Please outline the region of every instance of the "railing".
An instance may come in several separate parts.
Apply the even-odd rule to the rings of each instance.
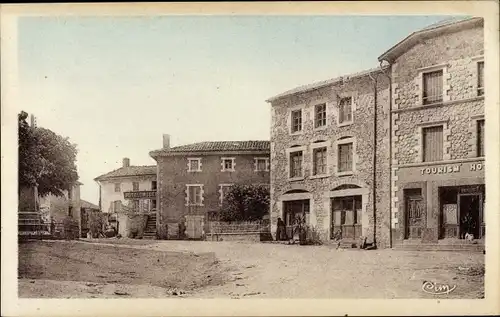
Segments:
[[[23,236],[51,236],[57,238],[76,239],[79,235],[79,227],[77,223],[72,221],[49,221],[42,219],[42,215],[38,212],[18,212],[18,235]]]

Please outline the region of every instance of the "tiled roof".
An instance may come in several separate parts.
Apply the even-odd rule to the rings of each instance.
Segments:
[[[432,24],[422,29],[421,31],[426,30],[432,29],[448,25],[456,23],[463,21],[469,20],[472,18],[470,17],[452,17],[437,22],[437,23]]]
[[[241,151],[270,151],[270,141],[254,140],[252,141],[208,141],[195,143],[179,146],[173,147],[167,150],[166,149],[162,149],[152,152],[152,154],[157,153],[165,153],[200,152],[218,152]]]
[[[81,208],[94,209],[95,209],[99,210],[99,206],[96,205],[85,200],[81,200]]]
[[[149,175],[156,175],[157,171],[156,165],[149,166],[136,166],[122,167],[105,174],[99,176],[94,180],[103,180],[111,178],[120,177],[134,176]]]
[[[373,73],[381,70],[379,66],[378,68],[374,68],[346,75],[341,76],[334,78],[313,83],[300,86],[277,95],[272,97],[267,100],[267,102],[271,102],[284,97],[313,90],[325,87],[336,83],[348,78],[354,78],[366,76],[371,73]]]

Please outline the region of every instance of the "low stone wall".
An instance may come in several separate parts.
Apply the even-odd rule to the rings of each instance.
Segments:
[[[131,238],[142,238],[147,223],[148,215],[140,213],[121,213],[117,215],[118,225],[118,232],[121,236]]]
[[[259,232],[247,232],[243,233],[219,233],[211,234],[207,235],[207,240],[210,241],[239,241],[258,242],[262,241],[261,238],[262,234]]]

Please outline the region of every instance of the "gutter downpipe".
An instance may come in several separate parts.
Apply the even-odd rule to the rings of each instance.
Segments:
[[[388,64],[389,72],[392,72],[392,65],[393,63],[385,59],[380,61],[379,68],[380,66],[381,71],[389,80],[389,245],[391,249],[393,247],[392,236],[392,163],[392,105],[392,79],[391,75],[387,74],[384,70],[382,65],[385,60]]]
[[[374,87],[374,105],[373,128],[373,133],[374,137],[373,142],[373,182],[372,189],[373,211],[373,224],[374,228],[373,233],[373,246],[376,247],[377,243],[376,235],[377,231],[376,203],[377,183],[376,184],[377,178],[376,174],[377,172],[377,119],[378,115],[377,114],[378,106],[377,102],[378,102],[377,96],[378,92],[377,85],[378,73],[374,78],[371,73],[369,73],[369,78],[373,81]]]

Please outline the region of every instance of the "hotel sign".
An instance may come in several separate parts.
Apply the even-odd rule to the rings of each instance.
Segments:
[[[461,170],[461,164],[456,164],[458,165],[448,165],[444,166],[432,167],[421,168],[421,171],[420,169],[422,175],[437,174],[442,174],[459,173]],[[484,169],[484,164],[482,163],[472,163],[469,167],[469,171],[473,172],[476,171],[480,171]]]
[[[156,198],[157,191],[131,191],[129,192],[124,192],[124,198],[127,199],[137,199],[152,198]]]

